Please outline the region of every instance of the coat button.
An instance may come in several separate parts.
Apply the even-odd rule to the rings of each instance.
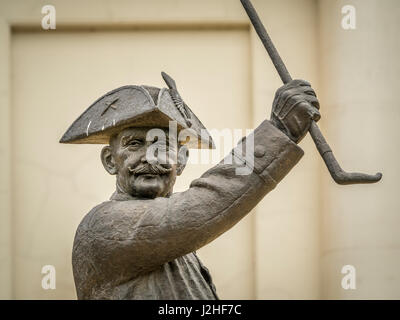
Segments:
[[[260,145],[259,145],[255,147],[254,155],[258,158],[260,158],[264,156],[266,152],[266,151],[265,147],[264,147]]]

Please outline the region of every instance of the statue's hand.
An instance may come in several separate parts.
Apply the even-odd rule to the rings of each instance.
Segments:
[[[319,103],[315,93],[308,82],[301,80],[292,80],[277,90],[273,104],[271,116],[271,122],[286,134],[296,143],[300,142],[304,137],[309,129],[312,121],[318,121],[320,118],[319,107]]]

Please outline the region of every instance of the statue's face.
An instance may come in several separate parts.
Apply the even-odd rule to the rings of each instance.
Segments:
[[[165,142],[163,139],[151,138],[147,135],[149,128],[127,128],[111,138],[110,146],[103,148],[102,155],[103,165],[109,173],[117,175],[117,191],[126,193],[134,197],[145,198],[165,197],[172,193],[173,186],[177,176],[182,172],[187,160],[187,150],[185,146],[178,149],[168,142],[168,137]],[[168,152],[176,157],[165,157]],[[162,130],[167,134],[166,130]]]

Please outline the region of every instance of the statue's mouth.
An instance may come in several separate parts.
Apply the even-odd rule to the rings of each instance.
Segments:
[[[171,172],[173,170],[170,168],[166,168],[158,164],[152,164],[146,163],[148,164],[141,164],[135,167],[128,167],[129,172],[134,175],[137,176],[142,175],[140,176],[145,176],[152,177],[167,174]]]
[[[154,178],[160,176],[158,175],[145,173],[143,174],[136,175],[142,177],[145,179],[149,179]]]

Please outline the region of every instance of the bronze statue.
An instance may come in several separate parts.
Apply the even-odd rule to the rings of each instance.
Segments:
[[[273,189],[297,163],[303,155],[302,149],[297,145],[320,118],[319,103],[315,93],[308,82],[301,80],[291,80],[285,68],[287,84],[277,90],[273,104],[270,120],[265,120],[248,136],[244,138],[225,159],[192,182],[189,189],[180,193],[172,193],[175,180],[184,170],[189,155],[188,148],[213,148],[212,139],[200,121],[185,103],[179,93],[174,80],[166,74],[161,73],[168,87],[161,89],[149,86],[126,86],[113,90],[97,100],[74,122],[61,139],[61,143],[92,143],[107,144],[101,151],[101,160],[107,172],[116,176],[116,190],[109,200],[98,205],[87,214],[79,225],[74,242],[72,259],[74,276],[78,299],[218,299],[215,287],[209,272],[196,255],[196,250],[210,242],[232,227],[251,211],[264,196]],[[170,134],[171,121],[176,124],[176,134]],[[248,168],[247,174],[238,174],[237,168]],[[187,139],[177,139],[182,131]],[[330,152],[327,148],[322,155]]]
[[[192,182],[188,190],[181,193],[172,193],[175,178],[183,172],[188,156],[188,148],[212,147],[212,142],[201,123],[194,114],[181,99],[175,88],[170,89],[145,86],[126,86],[112,91],[100,98],[77,119],[61,139],[62,143],[109,143],[101,150],[101,160],[107,172],[116,176],[116,190],[111,199],[97,206],[88,213],[78,227],[73,248],[73,269],[78,299],[216,299],[217,295],[210,274],[197,257],[195,251],[213,240],[233,226],[249,212],[290,170],[300,159],[304,152],[296,144],[304,137],[312,121],[320,118],[317,99],[313,90],[307,82],[295,79],[278,90],[274,101],[271,119],[261,123],[251,136],[242,140],[233,152],[233,162],[226,165],[223,161]],[[189,145],[179,142],[175,151],[177,162],[148,159],[148,150],[162,142],[155,138],[148,139],[148,132],[154,128],[160,128],[168,135],[169,121],[177,121],[178,133],[189,127],[196,136]],[[244,153],[247,138],[254,140],[254,164],[245,164],[250,155]],[[249,165],[249,175],[238,175],[235,169]],[[167,144],[168,151],[175,149]],[[164,74],[164,78],[171,79]]]

